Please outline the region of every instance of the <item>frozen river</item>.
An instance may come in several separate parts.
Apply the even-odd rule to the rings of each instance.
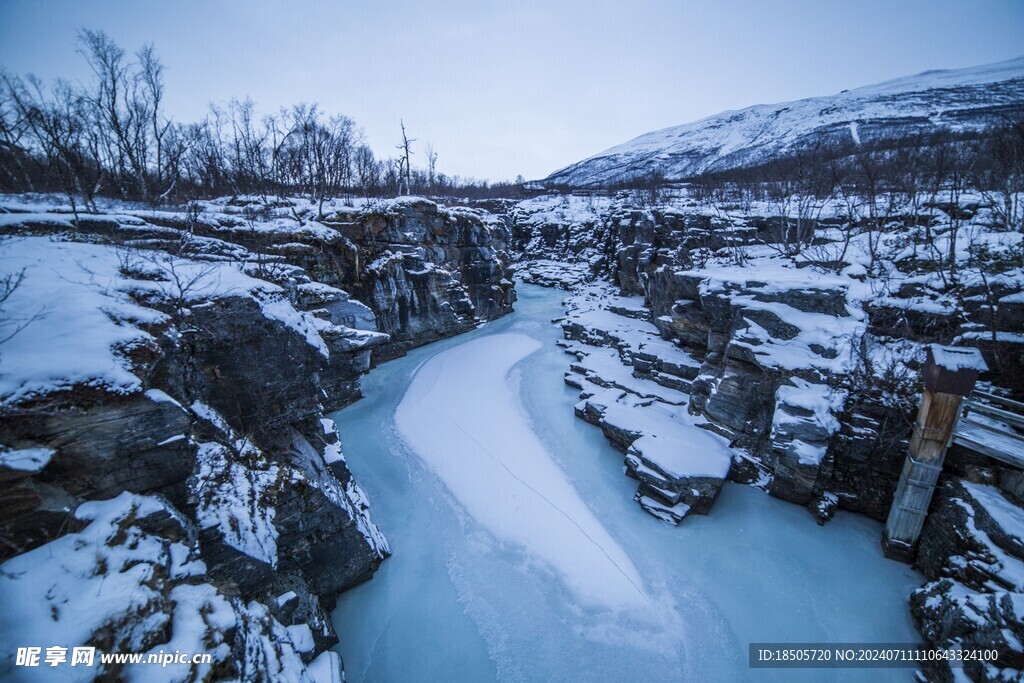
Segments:
[[[370,498],[373,516],[388,538],[394,552],[371,581],[340,596],[334,616],[349,683],[422,681],[839,680],[912,680],[912,669],[834,670],[748,669],[749,642],[917,642],[906,597],[923,579],[908,567],[882,558],[879,523],[842,512],[821,528],[807,511],[748,487],[727,484],[709,517],[691,516],[676,528],[647,515],[632,499],[636,483],[623,475],[622,455],[611,448],[598,429],[573,417],[577,392],[561,382],[570,359],[554,343],[561,330],[549,320],[561,316],[562,292],[521,285],[517,312],[471,333],[424,347],[374,370],[363,380],[365,399],[335,414],[350,467]]]

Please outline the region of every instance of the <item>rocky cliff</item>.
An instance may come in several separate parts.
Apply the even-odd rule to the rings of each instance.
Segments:
[[[213,661],[197,669],[171,666],[163,670],[171,680],[191,675],[249,680],[336,680],[343,673],[328,612],[339,592],[370,578],[390,549],[369,515],[369,503],[346,466],[339,435],[325,413],[359,398],[359,378],[377,354],[384,359],[510,311],[515,291],[505,278],[502,228],[478,211],[450,211],[421,200],[395,201],[371,210],[339,210],[326,222],[304,220],[294,205],[284,208],[225,200],[185,213],[130,211],[75,218],[59,210],[43,212],[14,201],[0,223],[0,254],[7,292],[0,310],[5,342],[0,348],[0,529],[3,538],[0,601],[9,607],[0,618],[4,641],[41,645],[91,645],[103,652],[210,652]],[[102,676],[129,676],[123,665],[108,665]]]
[[[447,208],[425,199],[406,197],[390,200],[358,201],[351,204],[336,201],[326,206],[323,215],[317,215],[310,204],[297,199],[272,202],[244,197],[204,203],[196,219],[185,225],[179,215],[164,224],[190,229],[197,234],[228,240],[302,268],[315,282],[343,289],[371,311],[334,303],[330,308],[334,320],[359,329],[374,329],[390,336],[374,350],[374,360],[381,361],[400,355],[410,348],[462,332],[511,311],[516,295],[506,266],[508,231],[503,221],[485,211],[458,207]]]
[[[964,663],[964,672],[973,680],[1017,680],[1024,665],[1024,552],[1024,511],[1011,492],[1020,474],[1007,472],[1000,482],[978,483],[950,477],[938,491],[924,529],[917,555],[917,563],[930,582],[911,595],[911,611],[918,628],[928,643],[943,648],[995,648],[1000,654],[998,662],[970,661]],[[957,680],[949,666],[936,662],[924,667],[926,678],[932,681]]]
[[[826,518],[836,505],[884,520],[901,466],[910,417],[917,400],[916,369],[923,341],[979,344],[1005,367],[1005,379],[1012,382],[1019,352],[1013,332],[1024,309],[1017,300],[1024,282],[1015,237],[986,227],[985,211],[974,205],[972,219],[1007,256],[1001,266],[983,274],[966,252],[958,282],[945,281],[907,244],[922,239],[924,226],[941,241],[951,214],[933,206],[917,217],[893,215],[885,247],[874,254],[885,279],[866,272],[863,235],[854,237],[840,264],[830,262],[843,220],[836,208],[825,206],[815,224],[818,242],[796,257],[784,254],[778,243],[796,221],[763,205],[728,207],[684,193],[662,197],[656,204],[643,193],[620,193],[615,196],[551,195],[521,202],[510,212],[512,247],[518,252],[517,275],[525,281],[587,292],[585,309],[602,308],[604,316],[570,314],[565,335],[572,340],[615,347],[632,374],[688,393],[688,410],[753,458],[734,465],[730,477],[761,482],[774,495],[812,507]],[[600,282],[610,282],[614,291],[601,292]],[[648,334],[646,342],[629,343],[637,335]],[[998,307],[981,303],[994,296]],[[639,345],[653,350],[637,354]]]

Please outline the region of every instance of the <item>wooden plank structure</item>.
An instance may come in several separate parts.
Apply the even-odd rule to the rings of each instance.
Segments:
[[[909,449],[886,524],[882,543],[885,554],[889,557],[907,562],[912,561],[915,550],[943,463],[946,452],[954,437],[954,431],[960,416],[963,398],[971,393],[979,375],[988,369],[978,349],[932,345],[928,347],[926,362],[922,374],[925,387],[909,445]]]
[[[1024,404],[984,392],[974,391],[970,398],[964,401],[964,410],[954,430],[953,442],[963,447],[990,457],[1003,463],[1024,470]]]

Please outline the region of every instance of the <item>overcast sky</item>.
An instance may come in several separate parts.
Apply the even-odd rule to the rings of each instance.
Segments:
[[[418,150],[414,164],[423,162],[422,144],[433,143],[443,172],[488,179],[536,178],[648,131],[684,123],[728,109],[831,93],[928,69],[964,67],[1012,58],[1024,53],[1024,0],[855,0],[704,0],[538,0],[329,1],[299,0],[0,0],[0,65],[16,73],[85,78],[85,68],[74,47],[78,28],[102,29],[130,51],[152,41],[166,67],[168,111],[179,120],[201,119],[209,102],[249,96],[265,111],[300,101],[318,101],[325,110],[354,117],[378,155],[392,155],[403,117]]]

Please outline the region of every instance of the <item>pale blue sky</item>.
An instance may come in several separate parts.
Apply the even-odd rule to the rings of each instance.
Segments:
[[[651,130],[683,123],[727,109],[830,93],[928,69],[961,67],[1009,59],[1024,53],[1024,0],[872,0],[686,1],[521,0],[517,2],[453,1],[173,0],[0,0],[0,64],[13,72],[81,78],[86,74],[73,44],[79,27],[103,29],[130,51],[152,41],[167,68],[167,107],[178,119],[199,119],[208,102],[251,96],[264,111],[300,101],[318,101],[327,111],[345,113],[360,123],[377,154],[392,155],[402,117],[420,149],[414,163],[423,162],[422,144],[433,142],[442,171],[481,178],[542,177],[560,167]]]

